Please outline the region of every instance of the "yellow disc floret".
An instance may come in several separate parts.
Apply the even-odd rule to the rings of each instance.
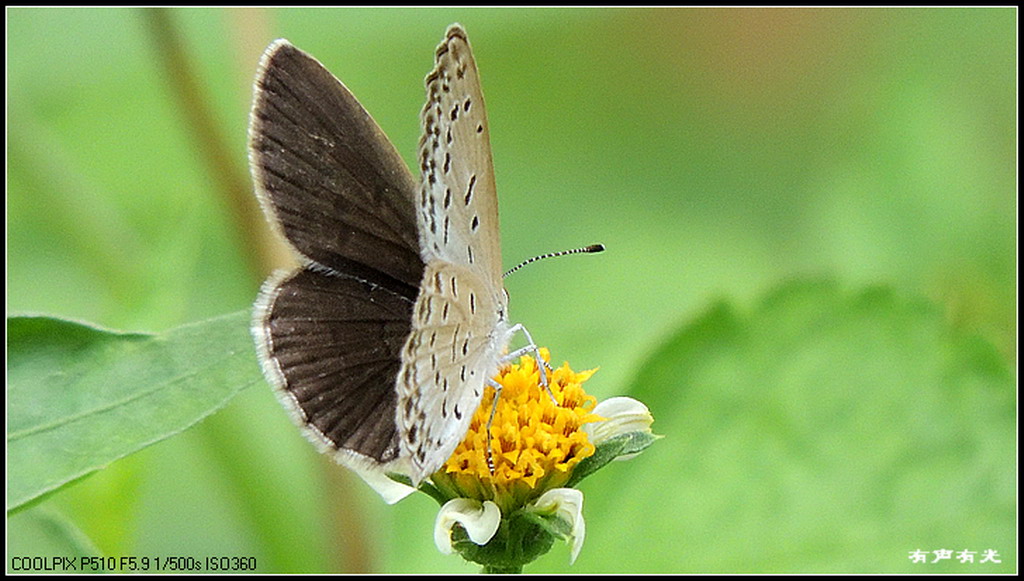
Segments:
[[[581,386],[596,370],[575,373],[567,363],[547,373],[550,392],[541,384],[536,360],[531,356],[523,356],[517,364],[505,365],[494,379],[502,386],[488,438],[487,429],[493,406],[495,390],[487,385],[482,403],[475,413],[466,436],[440,471],[432,477],[434,484],[454,495],[494,501],[504,510],[512,509],[537,497],[545,491],[562,486],[568,480],[575,464],[594,453],[594,447],[580,428],[583,424],[603,419],[591,413],[597,400],[586,393]],[[540,352],[546,362],[550,356],[543,347]]]

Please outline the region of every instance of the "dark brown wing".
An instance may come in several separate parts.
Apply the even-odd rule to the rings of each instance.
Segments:
[[[414,203],[420,186],[390,142],[354,96],[317,60],[283,40],[277,40],[265,52],[256,78],[250,128],[250,165],[262,205],[295,250],[308,259],[331,270],[377,283],[381,273],[409,287],[418,287],[422,271]]]
[[[307,436],[329,449],[335,449],[383,464],[394,459],[398,452],[395,421],[395,379],[400,363],[398,355],[409,333],[413,301],[382,287],[368,284],[350,277],[329,275],[309,270],[301,270],[268,280],[257,306],[253,329],[265,373],[278,389],[279,397],[308,431]]]
[[[355,468],[376,469],[398,457],[395,417],[395,380],[400,364],[400,352],[410,332],[412,306],[418,293],[424,266],[420,256],[415,203],[418,183],[381,130],[348,90],[315,59],[281,39],[266,49],[257,77],[250,126],[250,163],[259,198],[270,220],[304,259],[304,266],[290,273],[277,273],[265,283],[255,307],[253,330],[264,373],[277,389],[278,395],[311,439],[340,462]]]

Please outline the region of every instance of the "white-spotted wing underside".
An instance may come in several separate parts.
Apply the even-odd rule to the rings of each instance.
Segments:
[[[426,77],[427,101],[421,114],[423,132],[420,143],[421,190],[417,203],[421,253],[427,267],[413,314],[411,334],[402,355],[402,368],[397,387],[402,454],[411,458],[414,481],[426,476],[449,457],[468,429],[469,422],[480,402],[487,378],[494,374],[508,338],[506,319],[507,301],[501,281],[501,260],[497,202],[487,121],[477,68],[463,29],[453,25],[437,50],[434,70]]]
[[[272,224],[280,231],[303,262],[299,268],[269,277],[255,307],[253,330],[263,370],[310,439],[342,463],[358,470],[405,472],[416,484],[440,467],[463,438],[488,380],[496,371],[508,339],[507,298],[501,283],[501,259],[496,197],[486,117],[477,69],[464,30],[454,24],[437,50],[434,69],[428,76],[419,157],[421,179],[418,185],[393,146],[355,97],[314,58],[281,39],[272,44],[263,56],[256,81],[250,128],[250,162],[260,201]]]

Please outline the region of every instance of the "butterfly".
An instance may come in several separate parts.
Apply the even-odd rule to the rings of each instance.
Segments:
[[[340,463],[362,473],[405,473],[415,485],[440,468],[463,438],[487,384],[505,358],[536,350],[528,333],[508,320],[508,295],[503,286],[497,200],[487,118],[477,67],[465,32],[458,24],[450,26],[436,51],[434,68],[425,79],[427,99],[421,114],[422,133],[418,157],[420,180],[415,179],[388,138],[348,89],[317,60],[283,39],[273,42],[263,54],[256,77],[249,133],[250,166],[258,197],[268,219],[300,259],[298,268],[273,274],[265,281],[255,305],[252,328],[263,372],[308,438]],[[509,339],[520,330],[531,345],[505,355]]]

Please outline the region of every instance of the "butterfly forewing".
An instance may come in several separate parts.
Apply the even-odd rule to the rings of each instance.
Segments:
[[[294,249],[308,260],[335,271],[348,273],[375,282],[381,273],[406,286],[413,295],[422,275],[415,205],[419,185],[387,137],[349,91],[314,58],[281,39],[272,44],[264,54],[256,80],[250,128],[250,162],[261,203]]]
[[[501,260],[498,210],[488,125],[479,75],[465,32],[459,26],[451,26],[436,53],[434,70],[426,77],[427,101],[421,114],[422,128],[419,156],[422,186],[419,202],[419,226],[424,259],[439,258],[447,262],[469,266],[472,271],[500,288]]]

